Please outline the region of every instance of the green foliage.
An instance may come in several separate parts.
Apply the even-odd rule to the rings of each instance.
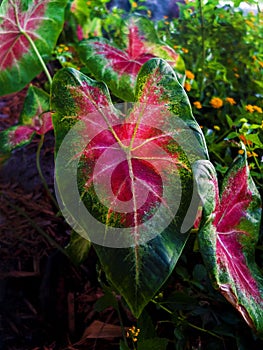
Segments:
[[[219,1],[213,0],[208,2],[194,1],[180,7],[180,17],[169,23],[159,22],[159,34],[173,47],[182,54],[188,72],[185,86],[192,105],[194,113],[200,125],[202,125],[211,159],[215,165],[217,171],[223,175],[232,162],[238,151],[242,152],[239,140],[245,142],[250,167],[252,171],[252,175],[258,186],[263,186],[263,172],[261,159],[263,155],[262,111],[263,107],[262,100],[262,78],[263,62],[262,35],[263,20],[262,12],[242,14],[241,10],[234,7],[239,5],[239,1],[233,6],[229,5],[219,6]],[[258,4],[253,1],[249,3]]]

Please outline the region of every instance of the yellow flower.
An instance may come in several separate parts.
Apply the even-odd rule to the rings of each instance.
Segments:
[[[221,98],[217,97],[213,97],[210,101],[211,106],[216,109],[218,109],[222,107],[223,105],[223,100]]]
[[[150,16],[151,18],[152,14],[151,10],[147,10],[147,14],[149,18]]]
[[[186,70],[185,75],[186,73],[186,76],[188,79],[192,80],[196,77],[195,76],[191,71],[187,70]]]
[[[135,8],[138,6],[136,2],[132,2],[132,7]]]
[[[197,109],[201,109],[202,108],[202,104],[198,101],[194,101],[196,102],[193,102],[193,104]]]
[[[263,68],[263,62],[259,61],[258,60],[259,65]]]
[[[126,334],[127,339],[128,338],[132,338],[133,343],[134,342],[137,342],[138,339],[137,338],[140,332],[140,331],[139,327],[137,330],[135,326],[131,326],[133,327],[129,328]]]
[[[258,157],[258,154],[256,152],[252,151],[253,152],[247,151],[247,156],[250,157]]]
[[[191,89],[191,84],[187,82],[185,82],[184,85],[185,90],[189,92]]]
[[[241,148],[238,152],[238,154],[242,155],[244,152],[243,148],[242,150]]]
[[[248,113],[253,113],[254,111],[254,106],[253,106],[250,104],[245,106],[246,111],[250,112]]]
[[[259,113],[262,113],[263,112],[261,107],[259,107],[255,105],[253,106],[254,110],[255,111]]]
[[[164,24],[169,25],[169,22],[167,21],[165,21]]]
[[[188,53],[190,51],[186,48],[182,48],[182,50],[184,53]]]
[[[227,102],[231,105],[237,104],[236,103],[236,102],[233,98],[229,97],[227,97],[225,98],[226,102]]]
[[[214,126],[214,130],[219,131],[220,131],[220,127],[216,125]]]

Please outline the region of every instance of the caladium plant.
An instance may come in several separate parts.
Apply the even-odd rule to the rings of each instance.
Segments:
[[[245,152],[239,156],[228,171],[223,181],[221,195],[219,193],[215,169],[209,161],[198,161],[195,167],[196,177],[199,193],[203,203],[203,214],[199,234],[199,246],[208,270],[215,286],[234,307],[238,310],[250,327],[259,333],[263,334],[263,280],[261,272],[255,262],[255,247],[259,235],[261,212],[261,200],[257,189],[250,175]]]
[[[201,130],[193,117],[188,99],[173,70],[165,60],[155,58],[146,62],[140,70],[135,88],[136,104],[128,111],[126,115],[112,105],[108,89],[104,83],[94,81],[78,71],[71,68],[64,68],[55,75],[52,87],[52,108],[55,112],[53,119],[56,141],[56,179],[62,204],[66,206],[66,213],[78,228],[78,232],[84,237],[95,242],[94,246],[108,279],[119,293],[123,296],[134,315],[138,317],[147,303],[166,280],[172,271],[188,238],[188,232],[182,232],[181,228],[190,204],[193,191],[193,178],[191,163],[200,158],[207,159],[207,152]],[[87,214],[80,216],[83,202],[93,217]],[[93,220],[94,216],[100,223],[94,233]],[[163,208],[156,221],[152,221],[159,209]],[[183,146],[184,139],[190,148],[189,153]],[[72,189],[74,185],[72,181],[76,183],[77,198]],[[68,136],[74,129],[73,138]],[[75,165],[76,173],[72,175]]]
[[[140,69],[145,62],[154,57],[158,57],[167,60],[174,69],[180,82],[183,83],[185,71],[184,63],[180,55],[167,45],[161,42],[156,33],[153,23],[148,19],[141,17],[133,17],[126,22],[127,28],[125,29],[127,33],[126,38],[125,49],[120,49],[108,40],[104,38],[97,38],[88,40],[84,40],[80,42],[78,51],[81,59],[85,65],[87,70],[99,81],[104,81],[110,89],[113,94],[126,101],[135,101],[135,87],[136,79]]]
[[[38,74],[44,69],[49,75],[42,58],[47,58],[51,53],[55,45],[64,23],[64,8],[67,2],[66,0],[3,0],[0,9],[0,95],[8,94],[20,90],[34,78]]]
[[[31,85],[28,89],[23,108],[18,124],[0,132],[0,155],[5,159],[2,155],[7,155],[16,148],[21,147],[29,143],[35,134],[41,135],[46,133],[53,128],[51,117],[50,108],[50,96],[44,91],[36,87]]]

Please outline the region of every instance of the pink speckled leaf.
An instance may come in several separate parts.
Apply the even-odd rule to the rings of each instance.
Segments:
[[[105,82],[113,93],[124,100],[131,101],[135,101],[135,88],[136,78],[143,64],[153,57],[159,57],[167,60],[169,64],[173,67],[177,74],[179,81],[183,82],[184,78],[184,64],[182,58],[170,47],[161,42],[156,35],[153,24],[145,18],[132,18],[127,23],[126,49],[121,49],[114,45],[107,39],[98,38],[89,40],[83,40],[79,46],[79,51],[80,57],[87,69],[97,80]]]
[[[63,25],[64,8],[67,0],[3,0],[0,10],[0,95],[7,94],[21,89],[39,73],[41,72],[42,68],[30,40],[33,42],[40,55],[45,58],[50,55],[60,33]]]
[[[113,106],[110,97],[109,92],[104,83],[95,81],[73,69],[63,69],[56,73],[52,87],[52,108],[55,112],[53,119],[56,141],[56,177],[58,192],[66,214],[75,225],[83,237],[92,241],[108,278],[116,289],[125,299],[134,315],[138,318],[143,309],[171,273],[181,253],[193,221],[186,231],[181,230],[193,193],[193,181],[191,164],[194,160],[208,157],[201,130],[193,117],[188,99],[173,70],[166,61],[154,58],[146,62],[139,72],[136,89],[136,104],[131,104],[125,112]],[[80,215],[82,203],[85,204],[84,216]],[[70,191],[77,182],[76,190]]]
[[[49,103],[49,95],[44,91],[34,86],[29,86],[26,97],[24,103],[23,109],[21,113],[18,125],[13,126],[1,132],[0,133],[0,154],[8,154],[16,148],[24,146],[29,143],[32,139],[35,133],[40,135],[46,133],[53,128],[51,116]]]
[[[221,196],[219,196],[216,173],[211,163],[207,162],[197,162],[196,171],[199,192],[203,202],[203,216],[200,228],[199,237],[200,249],[215,285],[225,297],[241,314],[250,327],[259,333],[263,334],[263,279],[258,267],[255,262],[255,246],[257,242],[259,233],[261,213],[261,199],[256,187],[250,175],[245,153],[237,158],[227,173],[223,182]]]

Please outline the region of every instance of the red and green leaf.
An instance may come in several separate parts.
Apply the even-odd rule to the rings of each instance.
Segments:
[[[103,240],[104,245],[93,244],[95,248],[108,279],[126,301],[134,315],[138,317],[146,305],[169,276],[177,261],[188,238],[188,233],[181,233],[181,226],[189,206],[193,189],[193,180],[190,161],[178,141],[178,122],[181,118],[191,130],[198,140],[193,147],[200,150],[201,158],[207,158],[206,149],[201,131],[192,115],[189,102],[171,67],[162,59],[152,59],[144,64],[138,76],[136,91],[136,98],[139,104],[135,104],[126,116],[113,107],[106,84],[94,81],[76,70],[67,68],[59,71],[54,78],[52,88],[52,108],[55,112],[53,119],[56,141],[56,164],[62,152],[63,171],[56,170],[57,183],[64,177],[60,195],[65,206],[73,201],[71,194],[72,183],[67,182],[71,175],[71,161],[77,157],[78,171],[77,181],[78,187],[78,194],[91,214],[104,225]],[[155,234],[156,227],[152,226],[153,239],[143,239],[143,226],[154,214],[161,204],[166,205],[164,214],[170,221],[159,234]],[[120,248],[114,248],[108,244],[108,229],[112,227],[131,228],[130,244]],[[94,242],[90,225],[79,221],[80,235]],[[64,140],[72,128],[79,125],[79,121],[83,122],[78,134],[64,147]],[[115,211],[115,200],[122,203],[132,202],[132,210]],[[170,187],[171,197],[163,204],[164,180]],[[182,194],[180,201],[174,194],[180,181]],[[80,155],[78,146],[82,138],[86,139],[84,149]],[[169,205],[178,202],[178,210],[175,216]],[[94,186],[96,180],[102,192],[102,198],[98,196]],[[113,201],[109,200],[107,180],[114,197]],[[103,158],[101,171],[94,171]],[[80,203],[77,199],[72,208],[76,209]],[[182,130],[182,139],[186,139],[186,130]],[[174,167],[178,170],[179,178],[175,176]],[[144,195],[142,206],[137,205]],[[71,218],[76,213],[70,212]],[[95,236],[101,234],[96,231]],[[100,198],[107,202],[101,202]]]
[[[196,167],[196,175],[200,196],[203,202],[203,215],[199,235],[199,241],[200,249],[216,287],[225,297],[241,314],[250,327],[263,335],[263,279],[259,269],[255,262],[255,247],[259,235],[261,212],[261,200],[257,189],[250,175],[245,153],[237,158],[225,176],[222,186],[221,197],[219,194],[216,173],[211,163],[207,161],[198,161]]]
[[[30,41],[31,40],[42,57],[46,57],[50,55],[54,47],[63,26],[64,16],[64,8],[67,2],[66,0],[3,0],[0,9],[0,95],[3,95],[20,90],[42,71],[42,66]]]
[[[50,110],[50,98],[48,94],[44,91],[34,86],[29,86],[23,107],[18,124],[0,132],[0,154],[8,154],[16,148],[24,146],[30,142],[35,134],[39,134],[39,135],[47,133],[49,130],[53,129]]]
[[[180,82],[184,82],[184,74],[185,70],[182,58],[170,47],[162,43],[157,37],[153,24],[145,18],[131,18],[127,24],[126,49],[123,50],[114,45],[108,40],[103,38],[99,38],[88,40],[83,40],[79,45],[79,54],[81,59],[86,66],[86,68],[97,80],[106,82],[113,94],[127,101],[135,101],[135,90],[136,78],[143,64],[153,57],[159,57],[165,59],[174,69]]]

